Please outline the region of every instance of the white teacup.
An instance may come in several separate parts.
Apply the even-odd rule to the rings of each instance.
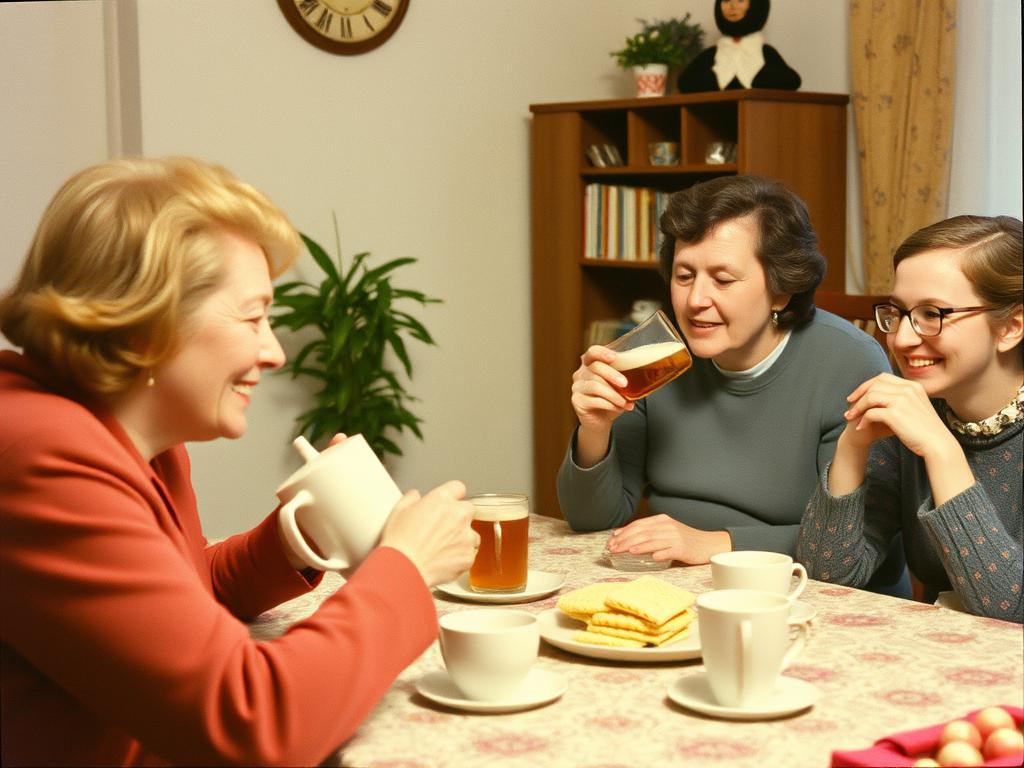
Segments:
[[[782,670],[801,653],[809,635],[809,624],[789,620],[790,603],[785,596],[770,592],[751,590],[717,590],[697,596],[698,624],[703,658],[710,688],[718,703],[723,706],[740,708],[757,704],[771,696]],[[791,641],[790,634],[794,628],[797,634]]]
[[[791,603],[795,601],[805,589],[808,577],[804,566],[794,562],[790,556],[782,553],[762,551],[728,551],[711,556],[712,581],[715,589],[748,589],[769,591],[787,596]],[[798,582],[794,588],[791,579],[795,574],[798,578]]]
[[[318,453],[301,438],[296,441],[296,447],[308,462],[293,474],[277,489],[276,494],[283,504],[279,512],[279,530],[294,552],[309,565],[324,570],[343,570],[357,567],[378,543],[385,522],[402,494],[363,436],[357,434]]]
[[[537,617],[527,611],[504,609],[474,609],[445,614],[440,620],[440,646],[445,665],[454,683],[467,698],[480,701],[498,701],[515,695],[522,687],[524,681],[538,655],[539,645],[539,627]]]

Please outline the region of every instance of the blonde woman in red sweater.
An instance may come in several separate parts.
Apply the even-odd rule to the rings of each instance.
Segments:
[[[430,587],[469,568],[477,539],[462,484],[454,480],[421,497],[411,491],[396,505],[377,548],[344,586],[279,640],[252,640],[243,621],[311,589],[320,580],[279,539],[276,510],[253,530],[208,547],[201,530],[184,442],[241,437],[246,430],[246,408],[262,375],[285,361],[268,321],[273,279],[297,257],[299,238],[285,216],[266,197],[218,166],[186,158],[111,161],[82,171],[62,186],[43,217],[19,278],[0,300],[0,330],[24,352],[0,352],[0,605],[2,628],[2,761],[3,765],[317,764],[352,733],[402,670],[426,649],[437,633]]]

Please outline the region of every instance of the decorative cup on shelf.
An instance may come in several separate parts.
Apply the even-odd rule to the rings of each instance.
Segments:
[[[666,90],[668,67],[664,64],[649,64],[632,68],[637,88],[637,97],[644,98],[664,96]]]
[[[677,165],[679,161],[679,146],[678,142],[664,141],[654,142],[648,144],[649,160],[651,165],[660,166]]]
[[[706,164],[723,164],[735,162],[736,158],[736,145],[732,142],[715,141],[708,144],[705,159]]]
[[[439,639],[443,660],[452,680],[467,698],[480,701],[494,701],[507,698],[517,693],[538,656],[540,637],[537,616],[526,611],[507,609],[475,609],[448,613],[439,619]]]
[[[617,354],[611,366],[626,377],[627,385],[617,391],[628,400],[634,401],[645,397],[657,389],[675,379],[691,367],[692,359],[682,339],[663,311],[658,310],[629,332],[605,345]]]
[[[655,299],[638,299],[633,302],[630,314],[630,320],[636,325],[640,324],[651,315],[661,309],[661,303]]]
[[[698,627],[707,677],[713,696],[724,707],[742,707],[755,705],[772,694],[781,673],[802,651],[809,636],[809,626],[790,618],[790,602],[784,595],[755,590],[717,590],[697,596]]]
[[[529,498],[524,494],[502,493],[474,495],[467,499],[474,504],[473,528],[480,536],[480,546],[469,572],[469,586],[471,591],[483,593],[514,593],[524,591],[528,580]]]

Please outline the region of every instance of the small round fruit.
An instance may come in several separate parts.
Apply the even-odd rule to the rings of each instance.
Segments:
[[[1007,711],[1000,707],[989,707],[979,711],[975,717],[974,722],[983,739],[987,738],[990,733],[1001,728],[1011,728],[1015,727],[1015,722],[1013,718]]]
[[[984,744],[983,753],[986,760],[1017,755],[1024,756],[1024,735],[1014,727],[998,728],[990,734]]]
[[[937,744],[941,747],[953,742],[963,742],[968,744],[977,750],[981,748],[982,744],[982,737],[978,730],[973,723],[962,719],[949,722],[944,728],[941,733]]]
[[[955,741],[947,744],[938,751],[936,758],[940,766],[950,766],[967,767],[983,765],[984,759],[981,753],[968,743]]]

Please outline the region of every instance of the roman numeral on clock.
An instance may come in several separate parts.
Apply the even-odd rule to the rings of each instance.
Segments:
[[[333,14],[325,8],[322,12],[316,23],[316,27],[323,32],[328,33],[333,18]]]
[[[383,16],[387,16],[391,14],[394,7],[382,0],[373,0],[372,6],[377,12]]]

